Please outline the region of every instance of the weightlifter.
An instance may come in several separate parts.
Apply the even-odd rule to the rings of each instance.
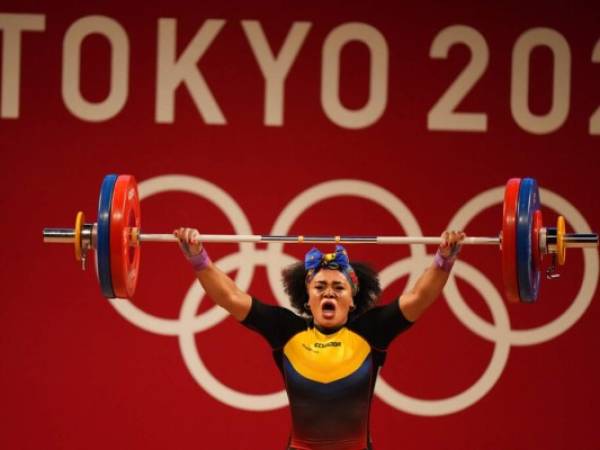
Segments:
[[[302,449],[356,450],[372,449],[369,428],[370,408],[377,374],[385,359],[387,348],[393,339],[411,326],[440,295],[466,235],[462,232],[444,232],[432,264],[421,276],[413,288],[385,306],[376,306],[381,290],[377,274],[366,264],[349,261],[347,251],[339,244],[333,253],[322,254],[316,247],[307,253],[304,262],[294,264],[284,270],[283,279],[285,290],[298,314],[284,308],[266,304],[239,289],[231,278],[212,263],[205,248],[197,239],[198,231],[191,228],[180,228],[174,232],[182,250],[207,294],[245,326],[260,333],[271,346],[276,363],[283,376],[291,409],[292,425],[287,450]]]

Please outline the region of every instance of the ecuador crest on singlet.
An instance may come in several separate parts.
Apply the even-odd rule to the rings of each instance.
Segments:
[[[369,344],[364,338],[345,327],[331,334],[322,333],[316,328],[312,327],[293,336],[284,346],[283,353],[295,370],[301,375],[314,382],[329,383],[347,377],[359,369],[371,352],[371,348]]]

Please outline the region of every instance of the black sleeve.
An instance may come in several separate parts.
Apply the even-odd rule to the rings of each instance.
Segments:
[[[410,327],[413,323],[404,317],[400,309],[398,299],[397,299],[386,305],[372,308],[350,323],[348,327],[362,336],[374,347],[379,350],[385,350],[394,338]]]
[[[301,317],[286,308],[266,304],[253,297],[250,311],[245,319],[241,323],[245,326],[261,334],[269,343],[274,350],[283,347],[288,340],[294,335],[306,328],[306,321]]]

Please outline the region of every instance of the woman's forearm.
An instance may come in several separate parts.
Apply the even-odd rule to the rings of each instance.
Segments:
[[[222,271],[215,265],[215,264],[210,263],[207,267],[197,272],[196,275],[207,294],[214,302],[225,309],[238,320],[243,320],[247,315],[250,309],[252,300],[250,295],[240,289],[230,277]]]
[[[408,292],[402,295],[399,300],[400,304],[400,308],[403,314],[408,320],[413,321],[417,320],[435,301],[440,295],[449,276],[449,272],[443,270],[434,265],[432,265],[421,275],[413,288]]]
[[[409,292],[402,295],[399,299],[400,308],[403,314],[408,320],[413,321],[417,320],[434,302],[441,294],[446,283],[455,260],[461,248],[461,244],[465,237],[463,232],[453,232],[444,232],[442,235],[442,243],[435,256],[433,263],[419,278],[416,284]]]
[[[238,320],[242,320],[246,318],[250,310],[252,302],[250,295],[240,289],[229,276],[212,263],[206,251],[202,246],[202,243],[197,240],[198,231],[192,228],[180,228],[175,230],[174,234],[179,240],[180,246],[183,253],[195,272],[198,279],[208,296],[218,305],[224,308]]]

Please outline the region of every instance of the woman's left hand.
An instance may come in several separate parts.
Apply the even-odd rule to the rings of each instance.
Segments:
[[[442,257],[447,258],[454,259],[459,253],[466,235],[463,231],[446,231],[441,235],[442,241],[439,248]]]

